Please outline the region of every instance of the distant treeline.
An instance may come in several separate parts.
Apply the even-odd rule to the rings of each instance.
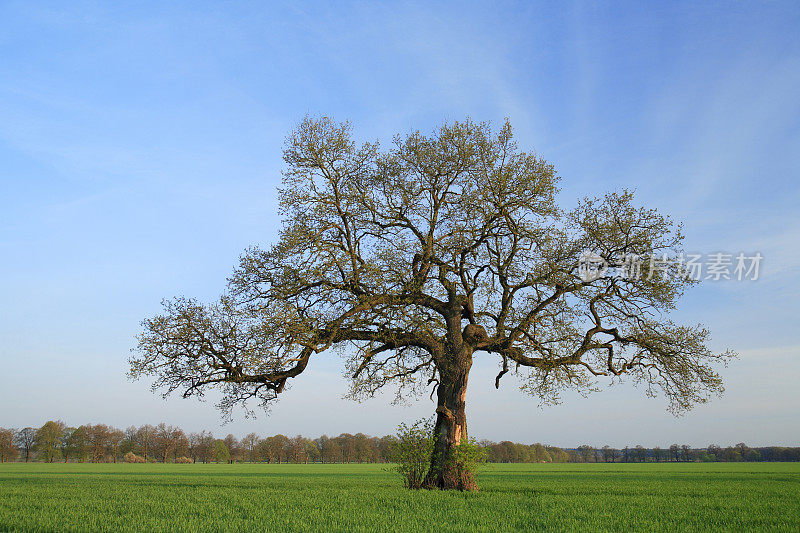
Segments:
[[[360,433],[310,439],[299,435],[291,438],[283,435],[264,437],[251,433],[240,439],[231,434],[219,439],[210,432],[186,433],[180,428],[166,424],[135,426],[122,430],[103,424],[69,427],[61,421],[49,421],[40,428],[28,427],[21,429],[0,428],[0,462],[18,461],[67,462],[180,462],[359,463],[391,462],[397,442],[396,436],[373,437]],[[499,443],[483,440],[478,443],[486,452],[488,461],[497,463],[544,462],[623,462],[754,461],[800,461],[800,448],[774,447],[751,448],[742,443],[724,448],[714,445],[700,449],[674,444],[666,448],[627,447],[620,449],[582,445],[575,449],[562,449],[537,443],[528,445],[505,441]]]
[[[582,445],[575,449],[567,449],[568,458],[567,462],[595,462],[599,463],[608,462],[740,462],[781,462],[800,461],[800,447],[782,447],[776,446],[752,448],[743,443],[739,443],[734,446],[722,447],[712,444],[705,448],[693,448],[688,445],[673,444],[665,448],[658,447],[646,448],[640,445],[618,449],[607,446],[599,448],[588,445]],[[496,458],[493,462],[527,462],[514,459],[512,451],[503,454],[491,453]],[[516,447],[531,448],[529,446],[512,443],[490,444],[492,449],[505,445],[510,451]]]

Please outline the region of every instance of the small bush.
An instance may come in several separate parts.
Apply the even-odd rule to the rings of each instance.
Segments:
[[[142,463],[146,462],[144,458],[133,453],[133,452],[130,451],[125,454],[123,458],[124,462],[129,463]]]
[[[448,459],[454,467],[456,476],[460,483],[459,490],[477,490],[477,486],[474,481],[474,475],[477,471],[479,467],[486,463],[487,457],[487,452],[479,446],[473,437],[453,447]]]
[[[178,464],[189,464],[194,462],[191,458],[183,456],[184,457],[180,457],[176,458],[174,462]]]
[[[397,471],[401,476],[406,487],[412,489],[418,489],[422,487],[422,483],[428,470],[434,446],[433,427],[432,418],[415,421],[412,425],[401,424],[398,428],[398,441],[393,458],[397,464]]]

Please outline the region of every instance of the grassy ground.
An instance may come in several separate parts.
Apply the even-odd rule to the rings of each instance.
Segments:
[[[281,531],[314,530],[361,531],[406,530],[484,531],[501,530],[645,530],[649,531],[706,530],[748,531],[753,530],[800,531],[800,464],[785,463],[715,464],[488,465],[479,476],[482,491],[476,494],[404,490],[386,465],[282,465],[0,464],[0,530],[63,531],[67,530],[142,531],[165,530],[244,530]]]

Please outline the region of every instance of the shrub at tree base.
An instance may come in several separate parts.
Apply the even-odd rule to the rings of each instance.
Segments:
[[[144,463],[147,461],[142,457],[137,455],[132,452],[129,452],[125,454],[123,458],[125,463]]]
[[[397,463],[397,470],[400,474],[406,487],[412,489],[417,489],[421,488],[430,464],[432,452],[434,448],[433,423],[430,419],[415,421],[410,427],[404,423],[398,426],[398,441],[394,459]]]
[[[474,475],[479,467],[486,462],[487,455],[486,451],[479,446],[473,437],[453,447],[450,452],[450,456],[445,461],[454,467],[446,470],[451,473],[453,479],[448,481],[459,490],[477,491],[478,487],[474,479]]]
[[[437,488],[436,484],[426,483],[426,479],[435,479],[439,472],[431,472],[431,464],[441,464],[436,458],[431,459],[435,446],[434,423],[432,419],[417,421],[411,425],[401,424],[398,428],[398,441],[394,457],[397,467],[406,487],[411,489],[430,488]],[[479,489],[474,480],[474,474],[479,466],[486,462],[486,452],[478,446],[474,439],[469,439],[452,448],[443,464],[453,467],[445,469],[455,477],[449,487],[471,491]]]
[[[188,464],[193,463],[192,459],[188,457],[177,457],[174,462],[178,464]]]

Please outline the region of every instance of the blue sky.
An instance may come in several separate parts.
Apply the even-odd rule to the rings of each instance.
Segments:
[[[666,403],[625,384],[585,397],[566,394],[562,406],[540,408],[508,379],[500,391],[494,391],[495,361],[479,355],[471,379],[468,404],[471,433],[479,437],[572,446],[590,444],[800,444],[800,343],[797,325],[800,266],[800,164],[800,5],[791,2],[682,4],[452,3],[369,4],[219,3],[40,3],[0,2],[0,406],[0,426],[39,425],[53,417],[74,424],[104,422],[120,426],[165,421],[192,430],[261,434],[390,433],[399,422],[428,415],[434,408],[426,398],[409,406],[391,406],[391,395],[359,404],[340,399],[347,389],[335,354],[320,357],[267,416],[222,425],[212,404],[151,395],[147,383],[126,381],[126,361],[141,319],[158,311],[161,298],[183,294],[210,301],[220,292],[240,252],[248,245],[270,243],[278,226],[274,191],[280,180],[282,139],[307,112],[351,120],[359,138],[388,141],[392,135],[466,117],[498,123],[509,116],[521,145],[553,161],[563,179],[562,204],[622,187],[635,188],[640,202],[664,210],[685,223],[688,251],[762,252],[764,260],[759,281],[706,282],[686,295],[674,318],[711,327],[714,348],[739,350],[742,357],[723,370],[727,395],[676,420],[666,412]]]

